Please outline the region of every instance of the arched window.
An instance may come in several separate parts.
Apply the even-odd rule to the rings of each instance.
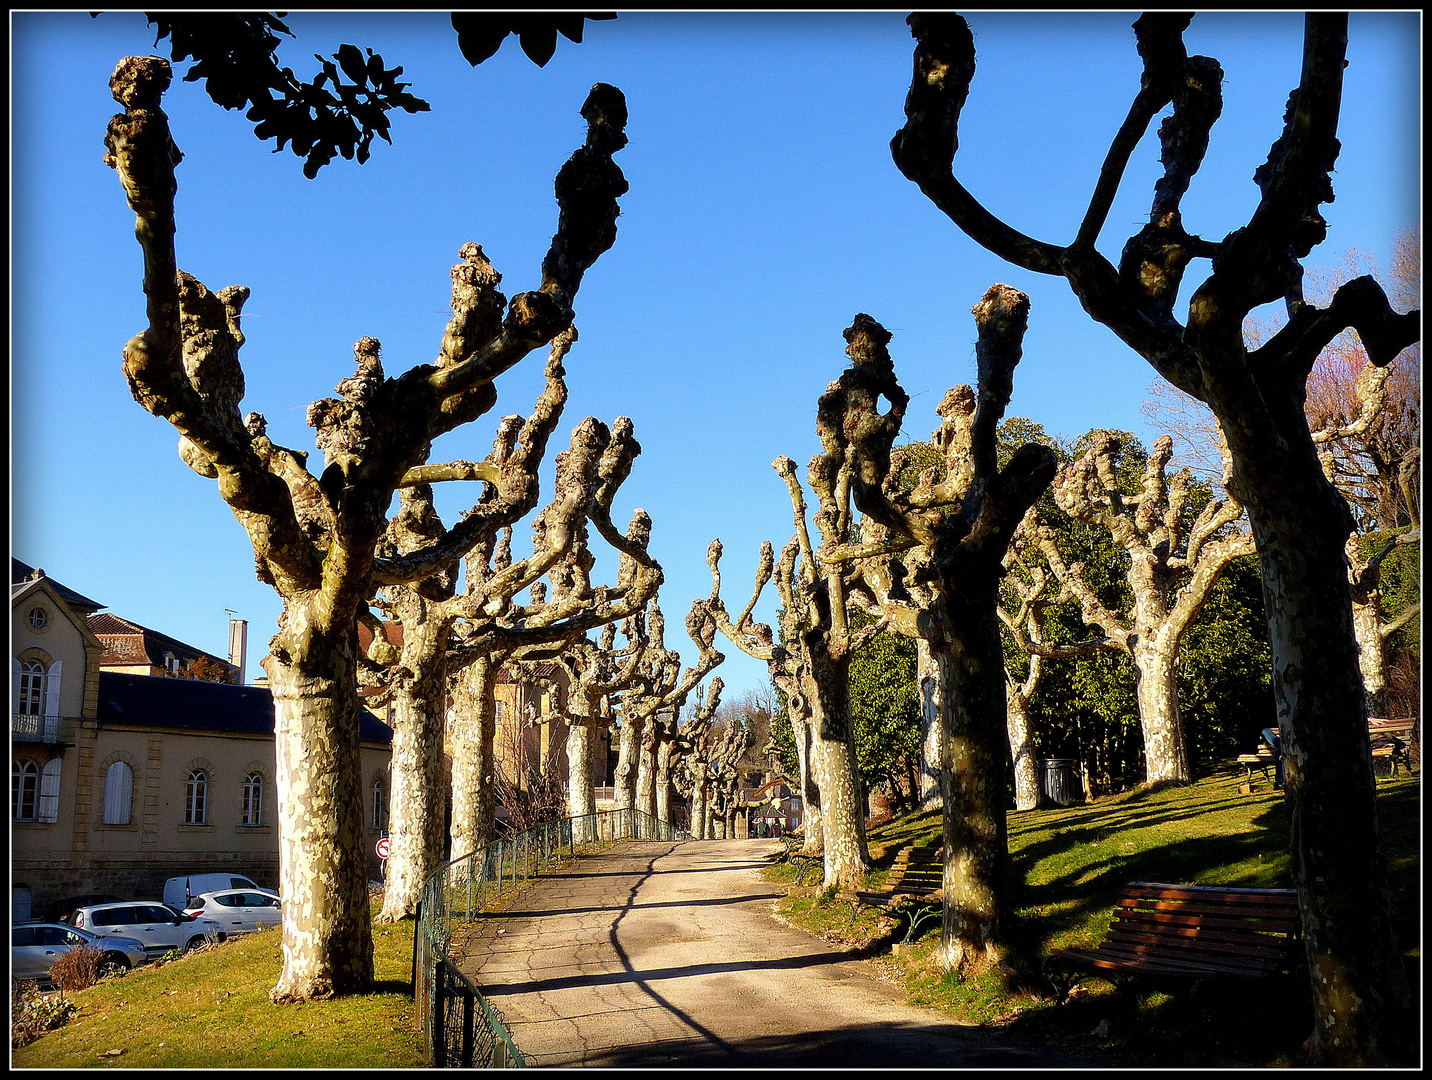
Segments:
[[[373,829],[381,830],[386,826],[388,806],[383,779],[380,775],[374,779],[372,802],[372,813]]]
[[[186,783],[184,824],[193,825],[204,824],[206,820],[207,794],[208,779],[205,771],[196,769],[190,773]]]
[[[42,705],[45,669],[43,664],[37,660],[21,661],[19,713],[23,715],[42,715]]]
[[[39,767],[33,760],[14,760],[12,764],[12,821],[36,821],[36,815],[39,781]]]
[[[53,758],[41,769],[37,808],[37,821],[53,823],[58,820],[60,782],[61,778],[62,762],[61,758]]]
[[[106,772],[104,788],[104,804],[102,822],[106,824],[129,825],[132,819],[133,772],[129,765],[120,760],[110,765]]]
[[[243,806],[241,824],[255,826],[262,824],[263,783],[261,775],[256,772],[248,775],[244,781],[243,792]]]

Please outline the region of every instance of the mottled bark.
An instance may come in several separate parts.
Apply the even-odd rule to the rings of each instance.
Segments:
[[[414,915],[426,880],[441,861],[444,833],[444,802],[442,788],[442,768],[447,689],[446,643],[450,633],[450,620],[420,621],[411,614],[403,623],[405,630],[392,699],[394,704],[392,753],[389,770],[389,851],[384,878],[384,903],[375,921],[386,924]]]
[[[1040,658],[1034,656],[1031,660],[1031,677],[1026,682],[1008,684],[1007,721],[1007,737],[1013,764],[1015,809],[1022,811],[1037,809],[1040,799],[1039,766],[1030,723],[1030,703],[1033,691],[1031,681],[1036,688],[1042,663]]]
[[[418,581],[451,565],[461,554],[445,544],[407,556],[403,567],[380,572],[375,556],[391,498],[411,469],[423,465],[433,439],[489,410],[496,399],[491,380],[568,327],[580,278],[615,238],[616,199],[627,187],[610,155],[625,144],[625,104],[618,90],[598,83],[584,105],[588,142],[565,166],[558,186],[559,226],[543,265],[542,288],[507,301],[495,288],[498,277],[475,243],[463,245],[454,275],[453,310],[436,365],[421,365],[395,379],[385,378],[376,340],[362,338],[355,348],[357,371],[337,386],[338,397],[314,402],[306,415],[326,460],[321,479],[306,470],[307,454],[274,445],[261,415],[238,412],[245,385],[237,354],[244,341],[238,321],[249,290],[232,286],[214,294],[177,267],[174,250],[175,168],[181,159],[159,102],[172,77],[168,62],[128,56],[115,69],[110,89],[126,111],[110,120],[104,161],[116,169],[136,221],[136,236],[143,254],[148,327],[124,347],[124,371],[135,401],[179,430],[181,460],[217,486],[250,538],[260,579],[273,585],[285,604],[266,665],[275,689],[279,794],[293,793],[280,818],[281,883],[284,894],[284,969],[271,997],[286,1002],[367,990],[372,982],[371,933],[358,766],[356,619],[375,585]],[[462,528],[452,530],[453,546],[468,539]]]
[[[1188,783],[1191,775],[1177,698],[1176,664],[1181,642],[1224,570],[1236,558],[1255,553],[1251,533],[1224,534],[1243,514],[1237,498],[1210,501],[1195,518],[1189,509],[1191,474],[1186,468],[1169,478],[1166,470],[1172,454],[1172,437],[1160,435],[1147,461],[1140,491],[1132,496],[1120,491],[1116,465],[1122,448],[1119,437],[1099,431],[1085,455],[1059,471],[1054,487],[1056,503],[1074,518],[1107,530],[1131,557],[1127,580],[1134,602],[1125,616],[1109,611],[1083,579],[1082,565],[1067,566],[1058,552],[1053,532],[1035,526],[1046,560],[1067,591],[1078,599],[1085,621],[1102,629],[1107,645],[1124,653],[1133,662],[1145,760],[1145,783]]]
[[[462,668],[452,685],[453,728],[451,858],[458,859],[480,850],[495,839],[496,796],[494,787],[496,714],[495,685],[502,663],[502,656],[482,655],[473,659]]]
[[[921,703],[921,752],[918,798],[922,811],[942,806],[941,774],[943,758],[943,724],[941,717],[943,694],[940,688],[939,669],[929,642],[918,636],[915,640],[917,653],[917,682]],[[1013,730],[1011,725],[1011,748],[1015,746]],[[1017,791],[1019,771],[1016,757]]]
[[[818,634],[810,634],[805,643],[812,667],[805,681],[805,692],[811,704],[811,754],[819,784],[824,865],[824,887],[853,888],[871,864],[865,832],[865,814],[854,748],[854,724],[849,701],[849,654],[829,655]]]
[[[1211,126],[1221,110],[1221,69],[1211,58],[1188,55],[1181,39],[1191,15],[1146,14],[1133,24],[1145,66],[1139,94],[1112,146],[1073,245],[1063,248],[1022,235],[990,214],[951,175],[959,119],[974,72],[974,42],[967,23],[956,15],[919,14],[909,19],[917,44],[904,126],[891,143],[896,163],[967,235],[1017,266],[1065,277],[1086,311],[1148,360],[1172,384],[1209,405],[1227,438],[1233,463],[1229,486],[1247,510],[1259,556],[1273,661],[1273,688],[1285,754],[1293,881],[1298,890],[1315,1016],[1305,1051],[1311,1063],[1357,1067],[1393,1064],[1408,1054],[1409,996],[1377,825],[1376,798],[1344,546],[1354,525],[1346,504],[1324,477],[1302,407],[1307,377],[1320,351],[1348,326],[1356,329],[1373,366],[1383,367],[1420,335],[1420,312],[1395,313],[1371,276],[1344,283],[1325,309],[1305,301],[1301,286],[1304,259],[1327,235],[1319,204],[1331,200],[1348,26],[1346,13],[1307,14],[1300,83],[1288,101],[1283,132],[1254,176],[1261,198],[1248,223],[1214,244],[1184,231],[1178,206],[1205,155]],[[1174,109],[1159,129],[1164,173],[1156,185],[1150,222],[1126,244],[1117,269],[1094,249],[1133,149],[1155,116],[1170,103]],[[1247,349],[1241,327],[1253,308],[1282,299],[1290,315],[1286,326],[1256,350]],[[1172,311],[1190,260],[1212,257],[1213,271],[1190,295],[1187,325],[1179,325]]]
[[[1022,446],[1001,470],[997,467],[996,430],[1009,400],[1027,322],[1028,298],[1008,286],[994,285],[973,309],[977,328],[978,390],[960,386],[947,393],[937,410],[943,421],[933,440],[944,456],[943,468],[927,469],[914,491],[900,491],[890,453],[909,399],[896,379],[887,348],[891,335],[874,319],[859,313],[845,335],[852,364],[821,398],[820,432],[829,457],[842,454],[850,461],[850,493],[864,516],[859,544],[832,548],[823,558],[857,564],[860,591],[850,590],[897,632],[927,641],[937,668],[943,738],[945,873],[942,959],[960,972],[999,962],[1000,913],[1006,901],[1006,708],[1003,653],[997,611],[999,581],[1014,531],[1056,470],[1053,450],[1033,444]],[[908,550],[904,563],[893,562],[890,556]]]
[[[321,636],[327,649],[315,649],[300,663],[292,662],[280,643],[262,660],[274,698],[280,869],[283,897],[282,971],[270,997],[278,1003],[366,991],[372,979],[373,950],[366,876],[352,873],[350,867],[366,865],[366,850],[357,716],[356,635],[351,626],[323,628],[322,613],[290,603],[285,610],[286,632]]]

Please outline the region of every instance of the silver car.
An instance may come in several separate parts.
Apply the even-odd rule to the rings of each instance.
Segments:
[[[266,890],[234,890],[230,889],[205,893],[191,899],[185,910],[191,916],[203,916],[220,923],[230,936],[250,933],[265,927],[281,925],[282,920],[280,900]]]
[[[148,956],[142,943],[134,938],[111,935],[102,938],[88,931],[56,923],[28,922],[12,926],[12,978],[33,979],[53,986],[50,976],[53,964],[72,949],[85,944],[104,949],[101,972],[129,970],[147,963]]]
[[[149,956],[157,957],[173,949],[180,949],[187,952],[206,944],[219,944],[229,936],[220,924],[208,918],[196,918],[157,902],[124,902],[79,908],[71,914],[69,921],[72,926],[87,930],[101,938],[120,936],[139,939]]]

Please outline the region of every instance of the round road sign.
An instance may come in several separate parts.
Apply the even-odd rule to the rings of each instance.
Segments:
[[[376,848],[376,854],[380,859],[385,860],[389,857],[390,845],[389,837],[382,837],[377,841]]]

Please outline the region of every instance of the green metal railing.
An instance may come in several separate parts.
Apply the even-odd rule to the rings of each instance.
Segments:
[[[415,931],[413,990],[427,1064],[437,1067],[523,1067],[528,1064],[511,1038],[501,1015],[448,957],[455,921],[469,922],[493,902],[540,873],[575,855],[594,853],[626,840],[679,841],[690,839],[690,834],[637,809],[602,811],[537,826],[445,863],[425,883]]]

